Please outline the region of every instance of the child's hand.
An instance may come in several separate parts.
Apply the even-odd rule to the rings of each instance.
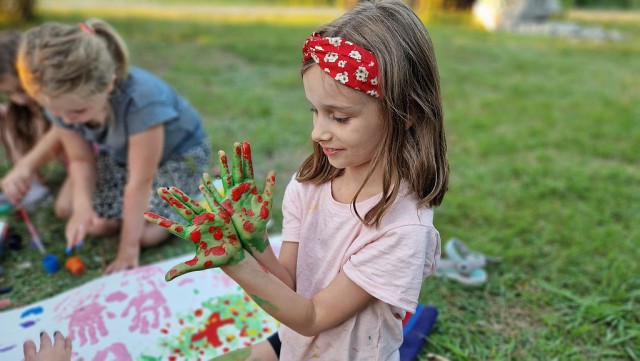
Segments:
[[[55,340],[53,344],[49,336],[46,332],[42,332],[40,338],[40,350],[36,352],[36,346],[34,342],[30,340],[26,341],[23,346],[25,361],[66,361],[71,360],[72,347],[70,338],[66,338],[59,332],[54,332],[54,338]]]
[[[29,191],[31,186],[33,175],[29,168],[19,161],[0,181],[0,186],[8,200],[14,205],[19,204]]]
[[[158,189],[158,193],[163,200],[171,205],[176,212],[189,223],[188,227],[151,212],[145,212],[145,219],[166,228],[170,232],[179,237],[194,242],[196,246],[196,254],[194,258],[181,264],[174,266],[165,276],[165,280],[169,281],[185,273],[237,263],[244,258],[244,252],[228,213],[225,209],[215,202],[211,205],[212,213],[208,212],[195,201],[175,187]]]
[[[219,193],[213,184],[210,176],[206,172],[203,176],[203,184],[199,187],[211,207],[216,203],[220,203],[231,216],[233,223],[245,249],[253,254],[253,249],[262,253],[269,244],[266,234],[266,226],[271,214],[273,194],[275,183],[275,171],[270,171],[267,176],[263,193],[259,195],[255,184],[250,146],[248,142],[241,143],[235,142],[234,147],[234,153],[232,167],[232,171],[230,175],[226,156],[223,150],[218,152],[221,176],[224,192],[224,197]]]

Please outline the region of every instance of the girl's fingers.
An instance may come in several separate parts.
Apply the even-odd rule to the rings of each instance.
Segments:
[[[202,213],[205,211],[200,204],[187,195],[179,189],[175,187],[169,187],[169,191],[176,199],[180,199],[186,207],[192,211],[193,213],[186,212],[188,216],[193,217]]]
[[[233,187],[233,181],[232,177],[229,172],[228,161],[226,154],[223,150],[219,150],[218,152],[220,172],[220,176],[225,194],[227,194],[229,190]]]
[[[271,170],[267,175],[265,182],[265,186],[263,192],[264,197],[271,203],[271,202],[273,198],[275,185],[276,178],[276,174],[274,170]]]
[[[167,203],[173,208],[175,212],[188,222],[191,222],[195,216],[194,212],[190,208],[186,206],[184,198],[177,192],[173,191],[169,188],[159,188],[156,193]]]
[[[244,180],[253,180],[254,176],[250,144],[246,141],[242,143],[242,168],[244,175]]]
[[[154,223],[166,229],[171,233],[181,238],[187,239],[185,235],[185,226],[179,223],[172,220],[156,214],[152,212],[145,212],[144,217],[148,222]]]
[[[82,224],[77,226],[70,229],[67,235],[67,250],[72,250],[75,245],[79,243],[82,239],[83,240],[86,234],[85,228]]]
[[[62,334],[61,332],[57,331],[55,332],[54,333],[54,344],[63,343],[65,342],[65,338]]]
[[[37,355],[36,354],[36,347],[35,343],[31,340],[29,340],[23,343],[23,352],[25,357],[25,361],[37,360],[36,359]]]
[[[242,159],[242,155],[241,144],[238,142],[234,142],[234,153],[232,167],[232,173],[233,185],[237,185],[243,182]]]
[[[214,184],[212,179],[208,173],[204,173],[202,178],[204,182],[200,186],[200,191],[204,196],[210,207],[212,211],[216,208],[213,207],[216,206],[223,201],[222,196]]]
[[[64,348],[66,352],[70,355],[72,354],[72,349],[73,349],[72,345],[72,341],[70,337],[65,337],[64,340]]]
[[[52,343],[51,339],[47,333],[46,332],[42,332],[40,338],[40,350],[42,350],[46,348],[52,348]]]

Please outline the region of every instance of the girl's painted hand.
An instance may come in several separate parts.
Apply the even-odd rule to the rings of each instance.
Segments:
[[[203,182],[200,189],[209,205],[213,207],[215,203],[221,204],[229,214],[245,249],[252,254],[254,250],[262,253],[269,244],[266,232],[266,227],[271,215],[272,202],[275,183],[275,171],[270,171],[267,176],[262,194],[258,193],[254,178],[250,144],[246,142],[241,144],[237,142],[234,145],[234,153],[231,173],[229,173],[228,161],[224,151],[218,151],[221,178],[225,195],[220,194],[215,187],[210,176],[206,172],[203,176]]]
[[[213,212],[209,212],[177,188],[158,188],[158,195],[174,209],[189,225],[185,226],[179,223],[151,212],[145,212],[145,219],[159,225],[178,237],[192,241],[195,245],[195,258],[175,266],[165,275],[165,280],[169,281],[179,276],[189,272],[227,265],[235,264],[244,258],[244,252],[228,212],[216,202],[210,205]]]
[[[35,343],[30,340],[26,341],[23,346],[24,357],[25,361],[67,361],[71,360],[72,348],[71,338],[65,337],[59,332],[54,332],[54,342],[53,344],[49,336],[46,332],[42,332],[40,338],[40,350],[37,351]]]

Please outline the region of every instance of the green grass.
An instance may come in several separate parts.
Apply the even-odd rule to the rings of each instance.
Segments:
[[[476,250],[504,257],[503,263],[488,269],[489,283],[473,289],[436,277],[425,281],[420,302],[436,305],[441,313],[421,357],[430,351],[457,360],[640,360],[640,273],[638,242],[640,238],[640,169],[637,158],[640,153],[640,76],[635,65],[640,54],[640,27],[637,23],[609,24],[625,33],[625,42],[603,43],[498,33],[489,34],[455,21],[442,21],[428,25],[436,47],[443,88],[451,168],[450,189],[442,206],[437,209],[435,222],[444,241],[455,236]],[[107,18],[123,35],[131,48],[133,63],[158,73],[186,96],[203,114],[214,149],[229,149],[235,139],[252,142],[256,173],[261,179],[271,167],[278,172],[274,234],[280,231],[282,194],[289,179],[310,148],[311,120],[299,77],[300,45],[318,23],[297,25],[168,22],[164,20]],[[101,268],[114,256],[116,249],[114,240],[90,239],[81,253],[90,269],[84,276],[74,277],[65,272],[47,276],[39,265],[39,255],[30,249],[4,251],[0,260],[7,270],[30,261],[32,266],[11,271],[13,306],[20,306],[53,295],[99,276]],[[49,206],[32,215],[50,250],[62,255],[64,223],[54,220]],[[191,246],[175,239],[165,245],[142,252],[142,262],[148,263],[190,251]],[[51,168],[46,175],[53,186],[62,178],[61,169]],[[24,224],[9,217],[13,229],[28,238]],[[55,15],[55,20],[76,21],[81,17]]]

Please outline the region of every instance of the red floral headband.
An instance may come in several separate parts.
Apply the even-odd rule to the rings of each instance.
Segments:
[[[318,33],[313,33],[305,42],[302,49],[303,55],[303,62],[311,58],[328,74],[341,83],[354,89],[359,90],[377,98],[381,96],[378,77],[379,73],[378,62],[373,53],[351,42],[338,37],[321,37]]]

